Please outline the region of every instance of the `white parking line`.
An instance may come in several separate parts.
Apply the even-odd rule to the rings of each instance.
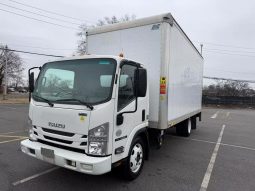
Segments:
[[[173,136],[173,135],[171,136],[177,139],[181,139],[190,141],[194,141],[207,143],[211,144],[215,144],[217,143],[213,141],[209,141],[201,139],[196,139],[183,137]]]
[[[200,188],[200,191],[206,191],[209,184],[210,179],[211,175],[211,174],[213,170],[217,155],[220,145],[224,131],[225,127],[225,125],[223,125],[219,136],[213,152],[208,166],[207,169],[206,173],[205,173],[203,181]]]
[[[255,148],[248,147],[236,145],[229,144],[221,143],[222,146],[226,146],[238,148],[243,149],[255,151]]]
[[[31,176],[15,182],[11,184],[14,186],[17,186],[18,185],[26,182],[36,178],[40,176],[44,175],[53,171],[59,169],[59,167],[56,167],[49,169],[40,173],[35,174]]]
[[[5,135],[1,135],[0,133],[0,137],[7,138],[29,138],[26,136],[15,136]]]
[[[248,150],[255,151],[255,148],[253,148],[245,146],[236,145],[223,143],[220,143],[221,146],[233,147],[235,148],[244,149]],[[172,136],[178,139],[182,139],[190,141],[194,141],[207,143],[212,144],[217,144],[217,142],[204,140],[202,139],[196,139],[188,138],[180,137]]]
[[[21,130],[19,131],[14,131],[2,133],[0,133],[2,135],[6,135],[15,133],[26,132],[28,130]]]
[[[216,144],[218,142],[204,140],[198,139],[193,139],[189,138],[188,140],[196,141],[201,142],[209,143],[212,144]]]
[[[1,141],[0,144],[12,142],[26,139],[27,138],[16,138],[18,139],[13,139],[5,141]]]
[[[230,113],[231,112],[227,112],[226,114],[226,118],[229,117]]]
[[[219,111],[216,112],[216,113],[211,116],[211,119],[215,119],[218,115]]]

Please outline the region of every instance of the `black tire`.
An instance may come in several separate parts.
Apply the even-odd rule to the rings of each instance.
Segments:
[[[156,148],[159,149],[162,147],[164,140],[164,133],[162,136],[161,131],[160,129],[157,133],[157,135],[156,139],[157,143]]]
[[[145,154],[145,145],[143,139],[140,137],[136,137],[133,141],[130,148],[128,157],[126,161],[123,166],[123,174],[125,179],[128,180],[133,180],[137,178],[140,174],[142,170],[144,162]],[[134,168],[132,171],[132,158],[133,158],[135,157],[137,161],[135,162],[140,163],[141,163],[139,169],[134,170]],[[137,153],[134,153],[134,149],[138,148],[139,145],[142,150],[142,155]],[[137,154],[137,156],[133,156],[136,154]],[[140,160],[141,158],[141,162]]]
[[[188,119],[176,125],[176,134],[180,136],[189,137],[191,132],[191,119]]]
[[[160,135],[162,134],[160,132],[157,137],[157,149],[160,149],[162,147],[164,140],[164,135]]]
[[[192,117],[191,120],[191,129],[193,129],[193,130],[197,128],[196,125],[197,122],[196,117]]]

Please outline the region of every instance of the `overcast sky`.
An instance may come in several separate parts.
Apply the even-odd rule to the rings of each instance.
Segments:
[[[105,1],[87,0],[18,0],[15,1],[50,11],[56,12],[76,19],[72,19],[47,13],[18,4],[10,0],[0,0],[0,43],[4,44],[8,44],[10,48],[21,50],[28,51],[69,56],[76,50],[78,38],[76,34],[78,30],[78,25],[84,22],[94,24],[97,20],[107,16],[115,16],[120,17],[126,14],[134,14],[139,18],[170,12],[197,47],[201,43],[205,44],[203,55],[205,59],[204,72],[205,76],[223,77],[236,79],[255,80],[255,1],[249,0],[166,0],[148,1],[150,0],[109,0]],[[21,55],[27,68],[41,65],[49,60],[53,60],[53,58],[23,54]],[[10,7],[10,6],[41,14],[58,19],[68,21],[66,22],[58,21],[18,10]],[[71,28],[66,28],[45,23],[15,15],[14,13],[31,17],[60,25],[64,25]]]

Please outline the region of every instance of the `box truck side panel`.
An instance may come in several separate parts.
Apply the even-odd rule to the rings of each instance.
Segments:
[[[136,61],[142,64],[146,67],[148,76],[149,86],[149,101],[150,106],[149,121],[153,124],[157,124],[158,120],[159,102],[159,90],[160,68],[161,60],[160,53],[161,49],[160,45],[161,41],[160,24],[152,24],[118,30],[107,32],[88,35],[87,38],[88,45],[87,50],[89,54],[118,55],[122,52],[126,58]]]
[[[176,23],[175,22],[171,28],[170,37],[170,54],[169,73],[168,96],[168,120],[171,124],[193,114],[200,112],[201,108],[202,86],[203,63],[203,59],[189,40]]]

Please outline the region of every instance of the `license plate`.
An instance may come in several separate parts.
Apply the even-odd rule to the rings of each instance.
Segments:
[[[44,160],[50,163],[54,163],[55,155],[54,154],[54,150],[43,148],[41,148],[41,153],[43,157]]]

